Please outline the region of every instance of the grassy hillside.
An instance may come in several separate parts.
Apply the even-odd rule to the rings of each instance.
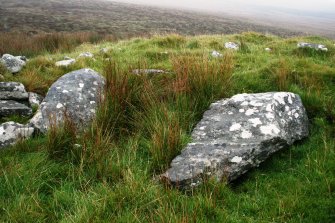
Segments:
[[[239,35],[225,35],[186,37],[177,35],[157,36],[148,39],[136,38],[125,41],[81,45],[67,53],[44,54],[32,58],[19,75],[13,76],[1,69],[6,81],[18,81],[23,83],[29,91],[45,94],[50,86],[57,78],[70,71],[89,66],[107,77],[106,98],[99,109],[97,118],[85,133],[77,132],[69,120],[60,128],[52,128],[46,137],[41,136],[22,142],[11,148],[0,151],[0,221],[7,222],[225,222],[335,222],[335,138],[335,46],[332,40],[316,37],[283,38],[253,33],[244,33]],[[170,162],[190,139],[190,131],[213,101],[239,93],[264,92],[269,91],[290,91],[300,95],[307,110],[310,121],[311,134],[309,138],[273,156],[258,168],[248,173],[241,179],[229,185],[223,182],[208,181],[201,187],[192,191],[179,191],[158,181],[156,176],[166,170]],[[76,57],[85,50],[95,54],[95,59],[81,59],[69,68],[59,68],[54,66],[55,61],[60,60],[65,56]],[[319,52],[312,50],[296,49],[298,41],[315,42],[328,46],[329,52]],[[154,76],[138,76],[131,74],[131,69],[148,68],[164,69],[170,73]],[[225,41],[234,41],[241,43],[241,51],[224,50]],[[212,49],[221,52],[225,57],[215,59],[210,56]],[[99,53],[104,46],[111,50],[107,53]],[[17,117],[10,117],[21,122],[28,121]],[[272,51],[266,52],[265,47],[270,47]]]
[[[260,32],[269,32],[278,35],[292,35],[300,33],[292,29],[279,28],[272,25],[260,25],[245,19],[237,18],[224,14],[210,14],[174,9],[168,9],[130,4],[121,3],[103,0],[50,0],[46,1],[40,0],[0,0],[0,32],[25,32],[29,33],[44,32],[58,32],[62,31],[71,32],[79,32],[88,31],[103,34],[111,34],[117,37],[132,37],[144,34],[157,33],[177,33],[190,35],[199,34],[210,34],[223,33],[227,34],[253,30]]]

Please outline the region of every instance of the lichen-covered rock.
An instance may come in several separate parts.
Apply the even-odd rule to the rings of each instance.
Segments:
[[[223,55],[217,51],[213,51],[211,55],[212,55],[212,57],[216,58],[223,57]]]
[[[22,139],[25,139],[31,137],[34,132],[34,128],[27,125],[23,125],[13,122],[7,122],[0,125],[0,149],[14,144],[18,141]]]
[[[28,116],[32,115],[32,109],[23,104],[20,103],[15,101],[9,100],[0,100],[0,117],[6,117],[12,115]]]
[[[16,82],[0,82],[0,100],[28,100],[28,93],[27,93],[23,84]]]
[[[297,44],[297,47],[300,48],[309,48],[322,51],[328,51],[328,48],[324,45],[311,43],[301,42]]]
[[[233,42],[226,42],[225,44],[225,48],[228,49],[239,50],[239,45]]]
[[[79,58],[93,58],[94,56],[92,53],[88,52],[83,52],[85,53],[81,53],[78,57]]]
[[[29,102],[30,106],[36,106],[38,107],[41,103],[43,101],[43,97],[40,95],[36,93],[30,92],[29,93]]]
[[[21,56],[16,57],[9,54],[4,54],[0,60],[0,64],[1,63],[12,73],[17,73],[25,66],[26,62],[23,60],[22,60]]]
[[[36,115],[31,119],[30,123],[41,132],[45,133],[50,126],[50,121],[53,123],[58,124],[64,121],[65,116],[71,119],[79,129],[87,125],[95,115],[97,106],[100,101],[102,92],[105,82],[104,77],[90,69],[82,69],[80,70],[74,71],[67,74],[58,79],[50,88],[39,109]]]
[[[212,104],[209,110],[205,112],[203,118],[197,125],[192,134],[193,141],[187,145],[180,155],[175,158],[171,164],[171,168],[161,177],[173,185],[180,187],[190,187],[199,185],[206,177],[213,177],[219,180],[226,179],[224,180],[231,181],[237,178],[249,170],[250,168],[255,167],[265,160],[273,153],[283,148],[293,144],[296,140],[300,140],[308,136],[308,120],[305,109],[299,96],[293,93],[281,92],[275,93],[245,94],[237,95],[229,99],[225,99]]]
[[[55,66],[60,67],[66,67],[71,65],[75,63],[77,61],[74,59],[65,59],[67,60],[57,61],[55,64]]]

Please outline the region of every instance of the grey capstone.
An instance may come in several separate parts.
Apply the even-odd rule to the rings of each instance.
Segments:
[[[16,57],[9,54],[4,54],[0,60],[0,64],[1,63],[12,73],[18,73],[23,67],[27,63],[21,58],[23,57],[19,56]]]
[[[0,100],[0,117],[6,117],[11,115],[15,115],[28,116],[32,115],[32,109],[23,104],[20,103],[15,101],[9,100]]]
[[[23,84],[16,82],[0,82],[0,100],[28,100],[28,93],[27,93]]]
[[[50,126],[50,122],[57,124],[64,122],[64,118],[67,117],[71,119],[76,125],[80,129],[88,125],[89,122],[95,117],[97,106],[101,99],[105,82],[104,77],[90,69],[83,69],[71,72],[61,77],[51,86],[38,111],[34,117],[30,121],[31,124],[42,133],[46,132]]]
[[[27,125],[23,125],[13,122],[7,122],[0,125],[0,149],[15,144],[17,141],[28,138],[32,136],[34,132],[34,128]]]
[[[286,92],[278,92],[276,93],[244,94],[236,95],[229,99],[225,99],[212,104],[209,110],[205,112],[203,118],[197,125],[193,131],[192,136],[193,141],[187,145],[185,149],[172,161],[170,169],[162,175],[162,179],[177,187],[184,188],[188,188],[196,186],[202,183],[204,179],[209,178],[231,181],[236,179],[250,169],[257,166],[275,152],[292,144],[296,141],[307,137],[309,133],[308,126],[308,118],[304,107],[299,96],[295,94]]]

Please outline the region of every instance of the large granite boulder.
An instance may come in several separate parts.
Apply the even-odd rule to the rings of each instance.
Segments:
[[[90,69],[82,69],[80,70],[74,71],[67,74],[58,79],[50,88],[39,109],[36,115],[31,119],[30,123],[41,132],[45,133],[50,126],[50,123],[58,124],[64,121],[65,116],[69,118],[76,124],[79,129],[87,125],[95,115],[98,104],[101,98],[101,94],[104,87],[105,81],[104,77]]]
[[[0,59],[0,63],[1,63],[12,73],[17,73],[24,67],[26,63],[25,60],[21,60],[26,57],[16,56],[16,57],[9,54],[4,54]]]
[[[27,125],[23,125],[13,122],[7,122],[0,125],[0,149],[16,143],[17,141],[31,137],[34,132],[34,128]]]
[[[12,115],[28,116],[32,115],[32,109],[23,104],[16,101],[10,100],[0,100],[0,117],[6,117]]]
[[[27,93],[23,84],[16,82],[0,82],[0,100],[17,100],[21,101],[22,100],[28,100],[28,93]]]
[[[170,169],[162,175],[162,179],[178,187],[187,188],[199,185],[205,179],[209,177],[213,177],[218,180],[227,180],[228,182],[234,180],[246,172],[251,168],[257,166],[275,152],[292,144],[296,141],[307,137],[309,133],[308,126],[308,118],[304,107],[299,96],[293,93],[281,92],[275,93],[245,94],[236,95],[229,99],[225,99],[212,104],[209,110],[205,112],[203,118],[197,125],[192,134],[193,141],[187,145],[181,154],[172,161]]]

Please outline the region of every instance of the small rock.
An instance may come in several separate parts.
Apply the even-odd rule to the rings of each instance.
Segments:
[[[265,51],[270,52],[273,50],[270,48],[265,48]]]
[[[77,61],[74,59],[67,59],[69,60],[64,60],[56,62],[55,65],[55,66],[59,67],[63,66],[66,67],[71,65],[75,63]]]
[[[328,50],[325,45],[311,43],[301,42],[297,44],[297,47],[300,48],[311,48],[313,49],[327,52]]]
[[[50,121],[56,124],[64,122],[65,115],[75,123],[78,129],[82,129],[88,125],[95,116],[97,107],[103,95],[102,95],[105,82],[105,78],[98,73],[90,69],[83,69],[71,72],[59,78],[50,88],[46,96],[42,102],[39,109],[35,115],[30,121],[31,124],[42,133],[46,132],[50,126]]]
[[[92,53],[88,52],[83,52],[85,53],[81,53],[78,57],[79,58],[93,58],[94,55]]]
[[[99,52],[104,54],[109,52],[110,48],[103,48],[100,50],[101,51]]]
[[[27,125],[24,125],[13,122],[7,122],[0,125],[0,149],[14,144],[20,140],[25,139],[26,139],[32,136],[34,132],[34,128]]]
[[[239,45],[233,42],[226,42],[225,44],[225,48],[228,49],[238,50],[239,49]]]
[[[0,74],[0,81],[3,80],[4,80],[4,76]],[[1,96],[0,95],[0,97],[1,97]]]
[[[14,74],[14,73],[18,73],[26,64],[26,62],[20,58],[23,58],[21,57],[16,57],[9,54],[4,54],[0,60],[0,61],[10,72]]]
[[[23,104],[20,103],[15,101],[9,100],[0,100],[0,117],[6,117],[11,115],[15,115],[28,116],[32,115],[32,109]]]
[[[64,60],[71,60],[74,59],[68,56],[64,56]]]
[[[32,106],[36,106],[38,107],[41,103],[43,101],[43,97],[41,95],[31,92],[29,92],[29,103],[32,108]]]
[[[155,69],[136,69],[132,71],[133,74],[138,75],[144,74],[148,75],[157,74],[162,74],[167,73],[163,70]]]
[[[212,57],[216,58],[223,57],[223,55],[217,51],[213,51],[211,55],[212,55]]]
[[[25,89],[24,85],[22,83],[14,82],[0,82],[0,100],[19,100],[19,101],[28,99],[28,94]]]

